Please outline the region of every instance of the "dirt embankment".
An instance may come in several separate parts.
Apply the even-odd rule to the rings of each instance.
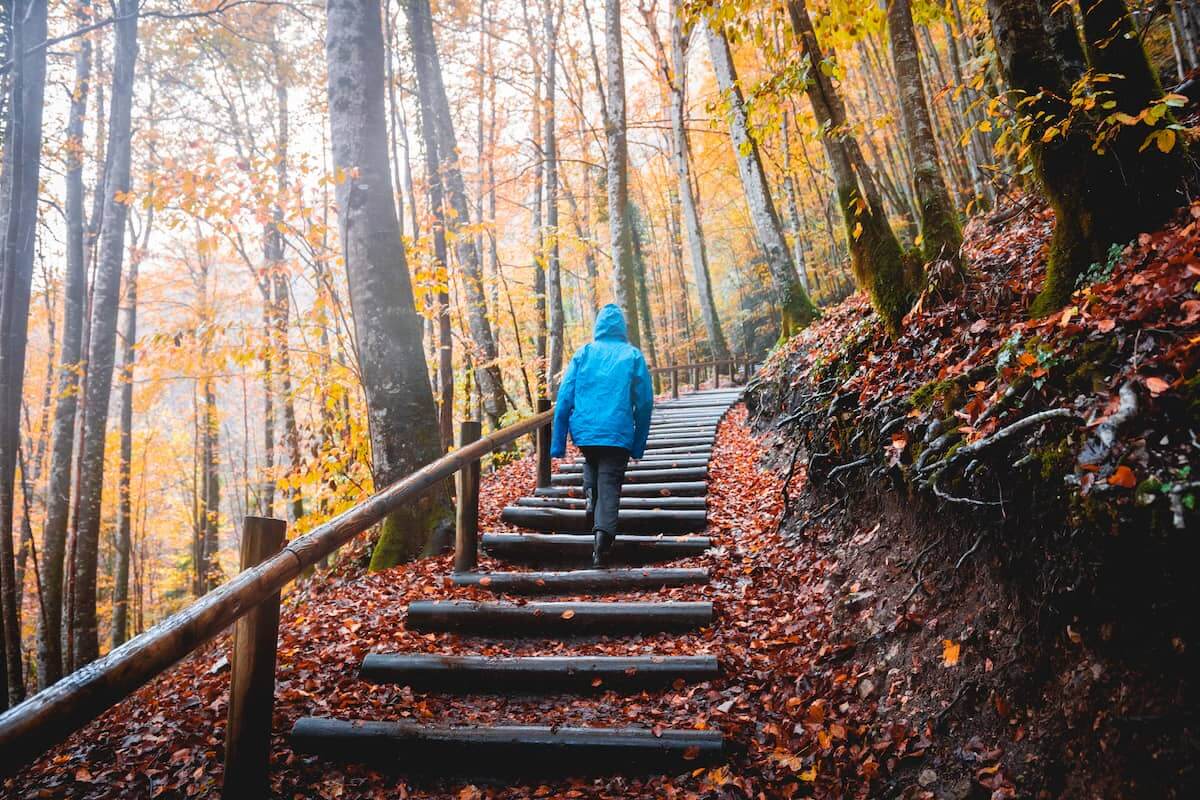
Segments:
[[[835,657],[872,705],[867,738],[881,742],[900,731],[922,738],[921,755],[888,762],[870,796],[933,797],[1197,797],[1197,600],[1200,440],[1200,204],[1195,204],[1164,230],[1112,251],[1108,263],[1094,266],[1067,308],[1045,319],[1026,320],[1026,310],[1043,277],[1049,214],[1033,208],[992,227],[980,219],[968,227],[969,286],[961,296],[946,301],[926,296],[898,339],[887,341],[862,298],[851,298],[772,357],[748,401],[759,430],[774,437],[774,468],[791,477],[783,531],[831,560]]]

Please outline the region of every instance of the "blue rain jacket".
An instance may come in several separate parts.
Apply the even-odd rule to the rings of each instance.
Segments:
[[[626,448],[634,459],[643,457],[648,435],[653,402],[651,377],[641,351],[627,342],[626,322],[621,310],[616,304],[607,304],[598,314],[594,330],[594,340],[577,350],[569,364],[559,388],[552,430],[551,456],[565,456],[567,431],[577,446],[612,446]]]

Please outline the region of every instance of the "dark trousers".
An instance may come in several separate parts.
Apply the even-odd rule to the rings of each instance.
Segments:
[[[588,501],[588,508],[592,513],[592,526],[594,531],[602,531],[610,536],[616,534],[622,482],[630,454],[625,448],[609,446],[582,446],[581,450],[585,458],[583,477],[584,491]]]

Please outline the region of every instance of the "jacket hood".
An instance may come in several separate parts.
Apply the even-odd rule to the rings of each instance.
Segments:
[[[619,306],[610,302],[602,308],[597,316],[594,329],[594,339],[618,339],[622,341],[627,341],[627,330],[625,318]]]

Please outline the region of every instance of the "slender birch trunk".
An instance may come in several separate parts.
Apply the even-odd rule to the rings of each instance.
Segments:
[[[93,296],[85,405],[87,409],[81,445],[79,511],[75,553],[75,583],[73,603],[73,669],[95,661],[99,654],[96,612],[96,583],[106,431],[114,365],[116,332],[128,208],[125,199],[130,187],[131,119],[135,70],[138,48],[137,0],[121,0],[118,5],[108,140],[108,156],[98,252],[98,263]]]
[[[728,106],[727,117],[734,151],[748,208],[755,228],[757,242],[768,266],[781,314],[780,339],[787,339],[812,322],[820,314],[800,282],[785,239],[782,226],[773,200],[770,194],[757,142],[750,133],[748,118],[728,42],[723,32],[710,24],[705,25],[717,83]]]

